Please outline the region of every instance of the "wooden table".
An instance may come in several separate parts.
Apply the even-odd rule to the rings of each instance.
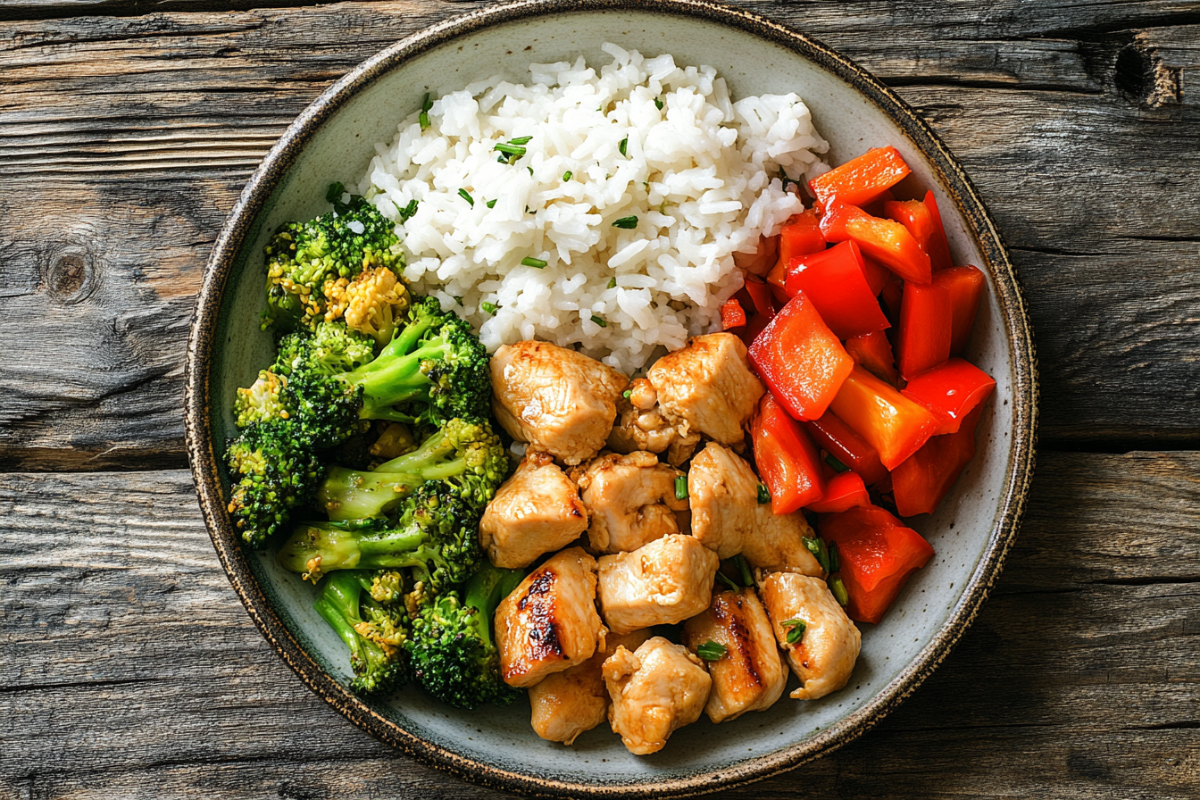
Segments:
[[[219,0],[0,0],[0,582],[0,798],[291,798],[484,797],[494,794],[413,763],[371,739],[311,694],[262,641],[220,569],[197,509],[184,453],[182,411],[184,341],[208,249],[248,175],[295,114],[353,64],[402,37],[478,4],[415,0],[253,10]],[[867,736],[827,758],[729,797],[1200,797],[1200,237],[1200,2],[1087,0],[1071,3],[924,2],[752,2],[743,4],[812,34],[873,70],[924,115],[962,160],[989,204],[1022,276],[1036,328],[1042,380],[1041,458],[1026,522],[995,593],[958,648],[917,694]]]

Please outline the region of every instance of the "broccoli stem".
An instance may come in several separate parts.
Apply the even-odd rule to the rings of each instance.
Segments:
[[[501,569],[486,562],[464,586],[464,605],[476,609],[475,620],[482,638],[488,646],[492,646],[491,625],[494,613],[500,602],[518,586],[524,578],[525,571],[517,569]]]
[[[423,530],[388,530],[377,534],[352,531],[336,525],[315,523],[299,527],[278,551],[277,560],[284,568],[297,573],[315,572],[326,573],[336,570],[398,568],[422,564],[432,556],[423,546],[429,541],[429,535]],[[315,558],[321,559],[313,564]]]

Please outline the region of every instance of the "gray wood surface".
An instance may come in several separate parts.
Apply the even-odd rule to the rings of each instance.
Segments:
[[[184,470],[122,473],[0,474],[0,646],[0,800],[59,797],[136,798],[285,798],[486,797],[494,793],[441,776],[374,741],[312,695],[264,643],[219,569]],[[1200,613],[1200,453],[1050,454],[1043,457],[1026,524],[993,596],[956,650],[921,689],[876,729],[841,751],[783,776],[730,793],[727,797],[950,798],[956,797],[1189,798],[1200,788],[1200,735],[1197,731]]]

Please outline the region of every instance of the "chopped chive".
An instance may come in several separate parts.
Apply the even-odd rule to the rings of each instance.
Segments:
[[[627,156],[628,135],[622,139],[618,146],[619,153],[623,156]]]
[[[509,144],[518,146],[526,144],[532,140],[533,136],[524,136],[509,140]]]
[[[819,538],[804,537],[802,540],[805,546],[817,559],[822,569],[826,574],[830,574],[828,551],[825,542]]]
[[[827,545],[829,564],[829,571],[831,574],[839,572],[840,568],[840,559],[838,553],[837,542],[831,542]]]
[[[562,178],[563,182],[572,180],[573,175],[572,171],[568,170],[563,174]]]
[[[757,499],[759,504],[766,504],[771,502],[771,498],[769,490],[765,484],[760,483],[757,488]]]
[[[419,123],[422,131],[426,130],[431,124],[428,112],[432,106],[432,102],[430,98],[430,94],[426,93],[423,98],[421,111],[419,115]]]
[[[520,263],[525,266],[541,269],[545,268],[547,265],[547,261],[531,257],[524,257]]]
[[[736,584],[722,572],[718,571],[716,575],[717,580],[725,585],[731,590],[736,592],[740,590],[740,587]]]
[[[826,453],[824,461],[837,472],[840,473],[848,471],[850,467],[848,467],[831,454]]]
[[[416,199],[412,199],[403,209],[398,209],[401,223],[405,222],[413,216],[414,216],[418,208],[418,202]]]
[[[632,391],[628,389],[623,392],[623,395],[622,395],[624,399],[628,399],[631,397]]]
[[[498,157],[497,158],[497,163],[505,164],[509,164],[507,157],[506,157],[502,155]]]
[[[498,309],[496,305],[490,302],[484,301],[481,305],[482,310],[492,315],[495,315]]]
[[[526,155],[526,148],[518,145],[503,143],[497,143],[492,150],[498,151],[507,155],[519,157]]]
[[[684,500],[688,498],[687,478],[681,475],[676,477],[674,485],[675,489],[675,498],[678,500]]]
[[[743,584],[748,587],[753,586],[754,582],[751,572],[749,564],[743,556],[739,555],[733,560],[740,573]]]
[[[836,576],[830,583],[830,587],[836,599],[841,606],[846,606],[849,601],[848,592],[841,578]]]
[[[611,278],[606,287],[608,289],[612,289],[617,287],[617,283],[615,278]]]
[[[492,199],[486,203],[486,207],[490,209],[495,207],[497,200],[498,199]]]
[[[612,224],[613,227],[624,229],[636,229],[638,222],[638,216],[628,216],[615,220]]]
[[[601,317],[597,315],[593,314],[590,317],[592,322],[603,328],[606,328],[608,323]]]
[[[697,656],[706,661],[716,661],[725,656],[727,649],[725,646],[711,639],[698,647],[695,652]]]
[[[654,98],[654,103],[658,110],[662,110],[664,106],[663,100],[659,97]]]
[[[531,166],[527,166],[529,173],[532,177],[534,174],[534,172]]]
[[[340,182],[334,182],[329,185],[326,195],[326,201],[330,203],[340,202],[341,195],[345,193],[344,184]]]
[[[807,623],[803,620],[797,618],[785,621],[781,624],[788,629],[786,640],[788,644],[793,645],[798,644],[802,639],[807,627]]]
[[[473,207],[474,205],[474,201],[472,197],[466,189],[460,188],[457,193],[464,199]]]

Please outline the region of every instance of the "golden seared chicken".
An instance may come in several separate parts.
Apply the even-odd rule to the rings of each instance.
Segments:
[[[667,452],[667,462],[674,466],[679,466],[692,456],[700,440],[700,434],[687,431],[686,423],[677,425],[669,421],[657,404],[657,393],[646,378],[638,378],[631,382],[627,397],[618,398],[616,423],[609,435],[607,447],[619,453],[631,453],[638,450],[659,454]]]
[[[637,755],[651,754],[662,749],[670,735],[679,728],[696,721],[703,710],[710,691],[712,680],[700,659],[682,647],[659,636],[648,640],[633,652],[621,646],[603,664],[603,674],[612,702],[609,713],[612,730],[621,736],[627,749]]]
[[[501,486],[487,506],[479,525],[480,542],[494,565],[504,568],[525,568],[543,554],[560,549],[578,538],[588,526],[588,514],[574,482],[563,473],[549,454],[529,450],[511,478]]]
[[[636,452],[628,455],[606,454],[592,460],[584,470],[574,472],[582,493],[582,500],[591,517],[588,533],[590,544],[594,550],[604,553],[632,551],[662,536],[680,532],[687,525],[688,499],[676,499],[676,479],[684,476],[679,470],[662,463],[652,453]]]
[[[743,540],[742,554],[751,565],[767,572],[787,571],[820,578],[824,576],[824,572],[815,556],[804,546],[803,538],[816,536],[801,512],[780,515],[772,512],[771,504],[756,505],[756,516],[754,533]]]
[[[606,637],[606,644],[586,661],[565,671],[549,675],[528,690],[532,709],[531,723],[535,731],[541,738],[570,745],[580,734],[606,721],[610,700],[602,670],[603,662],[620,646],[633,651],[651,636],[647,629],[622,635],[611,634]]]
[[[802,682],[802,686],[789,694],[792,699],[817,699],[845,686],[850,677],[861,646],[861,634],[837,601],[823,580],[794,573],[770,573],[760,584],[760,594],[768,612],[777,641],[785,653],[792,669]],[[794,641],[789,642],[789,633],[798,626],[796,620],[804,624],[802,635],[791,634]]]
[[[572,466],[595,456],[605,444],[615,419],[617,402],[628,383],[627,378],[618,371],[584,355],[546,342],[524,341],[499,348],[491,360],[493,409],[502,426],[518,441],[528,442]]]
[[[691,530],[693,535],[722,559],[730,558],[742,552],[744,541],[754,534],[759,511],[758,492],[759,480],[747,462],[727,448],[711,441],[691,461],[687,480],[691,515]],[[763,505],[769,511],[771,506]]]
[[[730,445],[744,441],[744,429],[766,389],[750,370],[745,344],[733,334],[723,332],[694,337],[687,347],[669,354],[658,360],[648,372],[647,376],[657,395],[657,402],[669,421],[684,421],[689,431],[703,434],[720,443]]]
[[[723,591],[715,594],[709,607],[705,612],[688,620],[684,625],[683,642],[693,652],[710,642],[724,647],[724,653],[707,665],[714,684],[705,709],[712,722],[716,723],[735,718],[746,712],[765,710],[775,703],[783,693],[787,680],[787,673],[780,657],[770,619],[752,587],[735,591]]]
[[[605,631],[595,607],[596,560],[578,546],[558,553],[524,579],[520,585],[500,603],[495,615],[495,629],[502,679],[515,688],[532,686],[549,674],[562,671],[588,660],[603,642]]]
[[[622,633],[654,625],[678,623],[703,611],[709,605],[712,585],[720,562],[716,553],[705,547],[693,536],[673,534],[656,540],[632,552],[604,556],[599,559],[599,598],[605,621],[612,631]]]

